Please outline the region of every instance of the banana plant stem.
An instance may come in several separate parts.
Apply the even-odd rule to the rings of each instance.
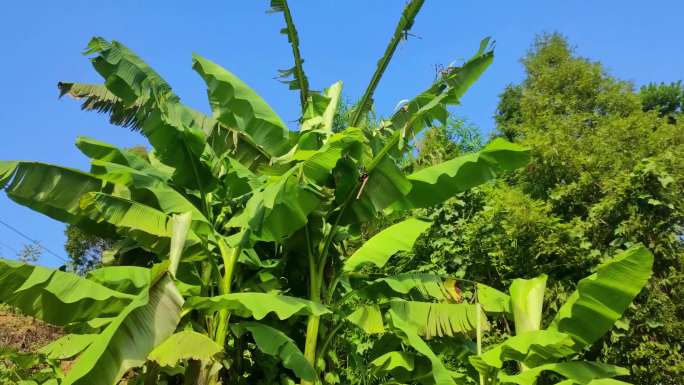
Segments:
[[[310,281],[310,300],[317,303],[320,302],[320,281],[322,277],[319,276],[315,258],[313,254],[310,235],[308,227],[307,225],[305,228],[305,233],[307,245],[307,253],[309,265]],[[307,361],[315,368],[316,351],[320,321],[320,317],[312,315],[308,317],[305,345],[305,350],[304,354]],[[302,379],[300,383],[302,385],[310,385],[313,383]]]
[[[231,291],[231,285],[233,273],[237,259],[241,251],[241,247],[230,248],[223,240],[219,240],[219,247],[224,266],[224,273],[221,279],[219,290],[221,294],[229,294]],[[218,312],[218,323],[215,335],[215,341],[218,345],[224,347],[228,330],[228,320],[229,314],[228,310],[223,309]]]

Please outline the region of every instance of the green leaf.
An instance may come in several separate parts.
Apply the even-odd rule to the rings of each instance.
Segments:
[[[600,266],[595,273],[581,280],[577,285],[577,289],[568,299],[559,310],[548,329],[565,333],[571,336],[575,342],[577,350],[592,344],[608,331],[621,316],[647,282],[652,273],[653,256],[643,245],[638,245],[618,254]]]
[[[58,82],[58,88],[60,92],[60,97],[67,95],[78,100],[82,100],[81,109],[88,111],[95,111],[109,115],[109,119],[111,124],[135,129],[139,129],[148,112],[145,108],[145,104],[140,100],[127,103],[107,89],[105,85],[101,84],[93,84],[66,82]]]
[[[96,334],[67,334],[39,349],[39,353],[44,354],[50,359],[61,360],[73,357],[80,353],[88,347],[96,337]]]
[[[432,366],[432,374],[436,385],[455,385],[456,383],[453,379],[450,372],[444,365],[440,359],[420,337],[415,329],[409,323],[405,317],[407,314],[401,310],[397,313],[393,307],[389,311],[391,321],[393,326],[402,332],[408,344],[419,353],[428,358]]]
[[[117,314],[131,302],[135,296],[113,290],[74,274],[26,264],[0,259],[0,301],[15,307],[24,313],[49,323],[61,326],[74,322],[82,322],[93,318]]]
[[[411,353],[400,351],[392,351],[386,353],[371,361],[369,365],[375,368],[379,371],[391,372],[398,369],[402,369],[411,372],[414,370],[415,362],[415,355]]]
[[[178,292],[172,280],[164,268],[159,276],[152,279],[154,283],[149,289],[142,292],[124,309],[120,312],[79,357],[67,374],[61,385],[116,384],[129,369],[143,365],[151,351],[170,336],[178,325],[183,299]]]
[[[629,375],[629,370],[617,366],[595,362],[576,361],[572,362],[552,363],[538,366],[515,375],[508,375],[502,372],[498,376],[500,383],[511,383],[523,385],[535,385],[539,376],[545,371],[551,371],[557,373],[576,384],[587,385],[593,381],[593,380],[618,376]]]
[[[314,381],[316,378],[316,372],[292,339],[279,330],[263,324],[254,322],[239,322],[241,323],[231,325],[231,329],[238,335],[243,335],[247,330],[251,333],[259,349],[265,353],[279,358],[285,367],[292,370],[299,378],[308,381]]]
[[[342,89],[342,82],[338,81],[325,90],[322,94],[315,92],[310,93],[308,101],[302,119],[302,123],[300,128],[300,132],[305,132],[310,131],[321,135],[326,138],[333,134],[333,121],[338,108]]]
[[[350,126],[358,126],[362,118],[372,105],[373,95],[380,80],[388,66],[395,51],[400,41],[406,38],[408,32],[411,28],[415,19],[425,0],[413,0],[406,4],[386,49],[383,55],[378,62],[376,69],[358,104],[350,121]]]
[[[406,198],[395,204],[394,209],[407,209],[433,206],[450,198],[456,194],[467,190],[484,183],[494,178],[502,172],[513,170],[527,164],[529,157],[529,151],[519,145],[507,142],[500,137],[491,142],[481,150],[475,153],[464,155],[442,163],[422,169],[412,174],[407,177],[412,187]]]
[[[381,159],[374,167],[366,166],[368,177],[365,184],[352,202],[346,221],[351,223],[368,221],[374,218],[386,208],[394,203],[405,199],[405,197],[410,191],[412,187],[410,182],[396,164],[392,157],[386,156]]]
[[[170,215],[179,213],[190,212],[194,221],[205,223],[205,229],[209,230],[210,226],[209,222],[203,214],[189,199],[165,182],[143,171],[139,171],[129,167],[108,162],[92,160],[92,173],[101,179],[121,186],[125,186],[129,189],[126,194],[113,194],[123,198],[127,198],[152,207]]]
[[[186,240],[190,226],[192,213],[188,212],[180,215],[174,215],[172,218],[172,235],[170,244],[169,261],[169,273],[175,278],[177,269],[185,246]]]
[[[436,120],[445,124],[448,116],[447,106],[459,104],[461,98],[470,87],[484,72],[493,61],[493,51],[490,47],[490,38],[485,38],[480,42],[480,46],[476,54],[460,67],[449,67],[444,72],[428,89],[411,100],[394,114],[391,119],[392,126],[396,131],[392,142],[388,143],[390,149],[406,138],[411,138],[417,136],[421,130]]]
[[[483,284],[477,283],[477,295],[478,301],[482,306],[484,311],[488,313],[504,313],[512,315],[511,298],[506,294],[489,286]]]
[[[440,276],[426,273],[406,273],[393,276],[381,278],[368,283],[368,285],[359,289],[362,297],[372,299],[376,299],[384,300],[394,298],[398,295],[405,296],[417,296],[417,298],[425,300],[454,301],[446,286],[445,282]]]
[[[214,122],[204,115],[181,104],[178,96],[174,94],[169,84],[133,52],[122,44],[115,41],[109,42],[101,38],[94,38],[89,45],[86,54],[98,54],[91,59],[95,68],[105,80],[105,85],[109,91],[118,97],[127,105],[136,104],[144,117],[140,119],[139,126],[154,148],[162,162],[175,168],[174,179],[181,185],[205,191],[212,180],[212,175],[206,165],[199,160],[208,149],[206,145],[206,136],[213,128]]]
[[[534,367],[548,363],[552,363],[561,358],[575,354],[573,347],[573,340],[566,334],[551,330],[538,330],[524,333],[510,337],[503,342],[490,348],[482,354],[478,356],[472,356],[469,358],[474,367],[482,373],[486,373],[492,368],[502,368],[504,361],[512,360],[520,362],[524,364],[528,367]]]
[[[300,90],[300,100],[301,108],[304,109],[307,104],[309,89],[308,79],[304,71],[303,66],[304,59],[302,59],[299,47],[299,40],[297,31],[293,21],[289,6],[286,0],[271,0],[270,6],[272,12],[282,12],[285,20],[286,27],[281,29],[281,33],[286,35],[291,46],[294,60],[294,66],[287,70],[281,70],[279,78],[285,83],[288,84],[290,89],[295,89]],[[289,80],[290,75],[293,79]]]
[[[0,186],[4,186],[6,192],[9,198],[18,203],[59,221],[75,225],[91,233],[107,237],[111,237],[115,234],[114,227],[97,222],[82,214],[80,207],[80,199],[85,194],[99,191],[103,186],[103,182],[93,175],[76,170],[52,165],[34,162],[8,162],[0,161]]]
[[[602,379],[596,379],[591,381],[586,384],[588,385],[631,385],[633,384],[629,383],[609,378],[604,378]]]
[[[474,333],[477,326],[477,306],[473,304],[468,304],[464,303],[460,304],[438,303],[412,301],[394,300],[390,302],[392,315],[398,316],[421,336],[430,339],[436,336],[440,337]],[[481,322],[482,330],[488,330],[489,326],[486,321],[486,318],[483,313],[480,318]]]
[[[148,206],[126,199],[102,193],[88,193],[81,199],[81,208],[91,217],[115,226],[119,231],[129,236],[145,249],[163,255],[167,255],[172,231],[170,217],[158,210]]]
[[[385,330],[381,313],[378,305],[363,305],[356,308],[356,310],[346,317],[347,320],[362,329],[365,333],[370,334],[383,333]]]
[[[367,263],[371,263],[379,267],[383,267],[387,262],[391,256],[400,251],[408,251],[412,249],[414,243],[419,236],[431,226],[431,222],[424,221],[414,218],[410,218],[387,228],[374,236],[367,241],[345,261],[343,269],[346,271],[353,271]]]
[[[295,315],[310,315],[319,316],[330,313],[326,307],[318,303],[295,297],[263,293],[249,293],[234,293],[210,297],[193,297],[189,299],[186,304],[187,308],[213,312],[223,309],[229,310],[234,314],[241,317],[252,317],[257,320],[261,320],[270,313],[275,313],[280,320],[287,319]]]
[[[280,156],[287,152],[291,146],[289,130],[280,118],[260,96],[234,75],[216,64],[197,55],[193,55],[193,68],[200,74],[207,84],[209,100],[217,120],[226,126],[235,128],[245,133],[259,146],[272,156]]]
[[[98,54],[91,59],[95,69],[105,80],[105,85],[110,92],[115,95],[128,105],[137,104],[143,106],[147,106],[155,102],[155,99],[162,99],[168,101],[176,101],[180,99],[173,93],[169,84],[156,72],[134,53],[122,44],[115,41],[110,42],[100,37],[95,37],[89,43],[85,54]]]
[[[304,174],[315,183],[319,185],[324,185],[331,177],[331,173],[341,158],[353,147],[357,146],[365,141],[365,137],[360,129],[353,128],[349,128],[341,132],[332,135],[319,150],[313,151],[297,151],[293,156],[293,160],[304,160],[302,165]]]
[[[90,281],[98,283],[113,290],[124,293],[133,294],[137,294],[150,285],[150,270],[146,268],[134,266],[109,266],[92,270],[87,274],[86,278]]]
[[[300,183],[294,174],[295,166],[283,175],[271,177],[269,181],[263,185],[261,189],[254,191],[252,196],[248,201],[243,211],[231,218],[226,226],[252,230],[251,234],[257,239],[267,241],[281,241],[301,228],[308,222],[308,216],[318,205],[319,201],[316,195]]]
[[[212,149],[207,144],[207,137],[202,128],[207,118],[203,115],[177,102],[159,103],[154,111],[152,111],[142,126],[142,131],[154,148],[156,154],[163,163],[175,168],[174,180],[178,185],[202,191],[209,191],[215,182],[210,166],[207,161],[216,157]]]
[[[544,296],[546,285],[547,276],[543,274],[540,276],[529,280],[521,279],[514,279],[509,289],[510,293],[510,299],[515,322],[515,326],[516,334],[521,334],[529,331],[540,330]]]
[[[173,334],[151,351],[147,358],[149,360],[154,361],[161,366],[173,367],[183,360],[197,360],[206,363],[210,361],[223,350],[221,346],[205,335],[190,330],[186,330]]]
[[[100,161],[129,167],[133,169],[144,173],[144,175],[157,179],[163,182],[168,182],[171,178],[174,170],[170,167],[159,164],[153,165],[148,161],[142,158],[139,154],[132,151],[121,149],[113,145],[90,138],[81,136],[76,139],[76,145],[80,151],[90,158]]]

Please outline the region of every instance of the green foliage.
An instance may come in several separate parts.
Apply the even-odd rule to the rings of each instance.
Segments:
[[[499,135],[531,148],[531,162],[525,167],[491,184],[460,195],[423,213],[435,223],[426,237],[418,242],[415,255],[401,268],[466,277],[502,290],[516,278],[548,275],[546,310],[542,319],[547,323],[576,286],[573,282],[590,273],[610,255],[641,242],[654,254],[654,275],[634,303],[611,331],[583,354],[588,359],[630,367],[632,382],[642,384],[676,384],[682,375],[682,284],[684,209],[684,170],[680,159],[684,158],[684,128],[676,108],[677,83],[666,86],[647,86],[635,94],[632,85],[609,76],[600,64],[578,56],[561,35],[546,35],[539,38],[523,61],[527,75],[521,84],[508,86],[502,94],[495,118]],[[506,322],[499,318],[490,337],[497,343],[495,336],[508,334]],[[657,113],[662,108],[670,113]]]
[[[411,252],[418,241],[418,251],[435,246],[433,239],[419,240],[427,230],[446,231],[414,217],[429,216],[443,222],[430,208],[503,175],[519,185],[502,192],[494,182],[464,197],[481,197],[471,215],[487,207],[487,194],[499,191],[502,203],[490,210],[496,229],[509,227],[526,236],[527,247],[542,249],[559,238],[547,237],[559,229],[583,253],[587,242],[602,232],[579,233],[575,223],[566,226],[567,213],[555,214],[559,205],[543,201],[560,195],[549,186],[533,186],[524,173],[510,174],[530,161],[530,151],[524,146],[497,139],[482,147],[471,129],[449,120],[449,111],[494,60],[489,38],[483,39],[474,55],[460,66],[449,66],[433,83],[383,121],[370,123],[373,95],[399,42],[405,37],[424,1],[412,0],[407,5],[364,94],[346,122],[338,111],[342,85],[339,81],[320,93],[309,90],[292,16],[286,1],[271,1],[272,10],[283,14],[295,61],[294,69],[285,71],[300,91],[301,116],[299,130],[291,131],[263,99],[235,74],[196,54],[192,65],[206,83],[212,118],[183,104],[167,82],[136,54],[119,42],[94,37],[86,52],[105,84],[60,83],[61,92],[85,100],[82,108],[107,113],[113,123],[138,129],[151,145],[150,153],[121,149],[89,138],[79,138],[76,145],[92,162],[89,172],[33,162],[0,162],[0,185],[14,201],[97,236],[117,240],[107,251],[107,266],[82,276],[23,264],[0,262],[0,299],[30,314],[73,329],[72,336],[44,349],[47,357],[79,356],[61,384],[118,383],[124,376],[129,383],[169,383],[181,381],[187,384],[250,383],[391,382],[448,385],[476,381],[479,372],[500,369],[497,352],[479,356],[483,332],[489,332],[488,308],[498,317],[539,310],[541,305],[519,306],[524,296],[507,297],[493,288],[483,289],[483,304],[478,303],[477,283],[442,275],[454,266],[439,260],[424,265],[425,255],[411,260]],[[549,347],[573,354],[603,334],[620,316],[650,274],[650,263],[636,263],[617,273],[610,268],[648,252],[636,252],[608,263],[579,285],[551,330],[531,330],[535,338],[520,336],[519,354],[539,358],[535,347]],[[560,106],[538,98],[530,111],[520,102],[522,120],[543,108],[564,115],[576,107],[601,116],[618,109],[623,114],[641,105],[636,97],[613,100],[593,91],[596,84],[619,95],[627,86],[605,81],[598,65],[587,63],[592,69],[575,87],[579,95]],[[590,383],[621,371],[604,365],[565,366],[544,367],[577,381]],[[484,272],[503,267],[514,244],[471,263],[455,275]],[[512,255],[526,270],[504,269],[497,284],[550,267],[522,253]],[[480,250],[466,237],[487,228],[467,227],[453,242],[478,251],[512,236],[510,232],[493,240],[483,235]],[[542,88],[561,89],[575,75],[573,66],[565,67],[561,83],[543,76]],[[542,61],[569,60],[561,41]],[[508,210],[524,210],[532,206],[535,214],[529,219],[512,218]],[[408,166],[423,132],[428,132],[416,165]],[[534,131],[514,125],[512,129],[534,145]],[[615,307],[607,311],[606,299],[595,292],[611,288]],[[599,252],[594,259],[628,247],[628,241]],[[601,315],[600,327],[586,328],[588,316]],[[544,65],[528,59],[529,72],[544,72]],[[546,252],[544,262],[557,264],[557,252]],[[556,362],[523,360],[526,366]],[[539,314],[534,315],[531,329],[539,329]],[[535,381],[533,372],[517,382]],[[460,143],[455,148],[447,142],[455,137]],[[663,189],[675,181],[663,178]],[[446,132],[429,131],[437,124]],[[550,173],[545,180],[559,184]],[[535,244],[544,235],[547,243]]]
[[[560,309],[546,329],[541,329],[542,306],[546,281],[545,275],[529,280],[515,280],[510,287],[510,300],[515,319],[515,335],[492,347],[480,355],[470,357],[471,361],[487,383],[505,383],[534,384],[543,371],[553,371],[574,382],[585,383],[594,379],[628,374],[629,370],[609,365],[580,361],[559,362],[583,350],[610,329],[645,285],[652,272],[653,255],[642,246],[636,246],[617,255],[600,266],[596,273],[579,281],[577,289]],[[510,376],[502,370],[505,361],[518,361],[521,373]]]
[[[652,83],[641,87],[639,91],[639,96],[641,100],[644,111],[655,111],[662,116],[673,116],[674,114],[684,112],[684,86],[680,80],[669,84],[662,83],[658,84]]]

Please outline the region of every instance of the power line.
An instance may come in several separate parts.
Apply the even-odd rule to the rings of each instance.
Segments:
[[[6,227],[27,240],[37,245],[45,251],[59,259],[63,262],[67,263],[68,261],[64,258],[53,251],[38,241],[33,239],[11,225],[1,220],[0,219],[0,223]]]
[[[16,254],[19,254],[19,252],[13,247],[5,243],[0,241],[0,246],[2,246],[9,249]]]

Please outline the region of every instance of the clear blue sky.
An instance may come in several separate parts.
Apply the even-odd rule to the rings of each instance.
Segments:
[[[121,128],[109,126],[104,116],[80,111],[77,101],[57,99],[56,83],[61,80],[94,82],[100,80],[81,51],[92,35],[119,40],[133,49],[164,76],[188,105],[208,111],[203,83],[191,68],[191,55],[194,51],[223,65],[256,89],[287,122],[297,119],[297,95],[273,79],[277,69],[292,66],[287,38],[277,33],[283,22],[280,15],[265,15],[269,0],[235,1],[78,0],[52,1],[4,1],[0,11],[0,85],[0,128],[2,132],[0,159],[36,160],[87,169],[88,161],[72,146],[77,135],[85,135],[126,147],[146,143],[144,138]],[[602,62],[612,74],[640,85],[652,81],[670,81],[684,78],[684,46],[681,27],[684,4],[681,0],[519,1],[427,0],[412,31],[416,36],[400,46],[378,89],[375,102],[380,113],[388,114],[399,100],[412,97],[433,79],[435,64],[445,64],[471,56],[481,38],[490,35],[497,41],[494,65],[468,93],[457,112],[488,132],[494,127],[492,117],[498,95],[506,84],[519,81],[524,74],[519,63],[537,33],[557,31],[568,36],[580,54]],[[400,14],[405,0],[306,1],[290,0],[294,18],[298,26],[305,66],[312,87],[319,89],[343,79],[345,96],[356,99],[364,88]],[[0,197],[0,218],[64,256],[63,225],[12,202],[2,193]],[[0,255],[11,258],[26,241],[0,225]],[[39,263],[54,266],[60,261],[46,252]]]

